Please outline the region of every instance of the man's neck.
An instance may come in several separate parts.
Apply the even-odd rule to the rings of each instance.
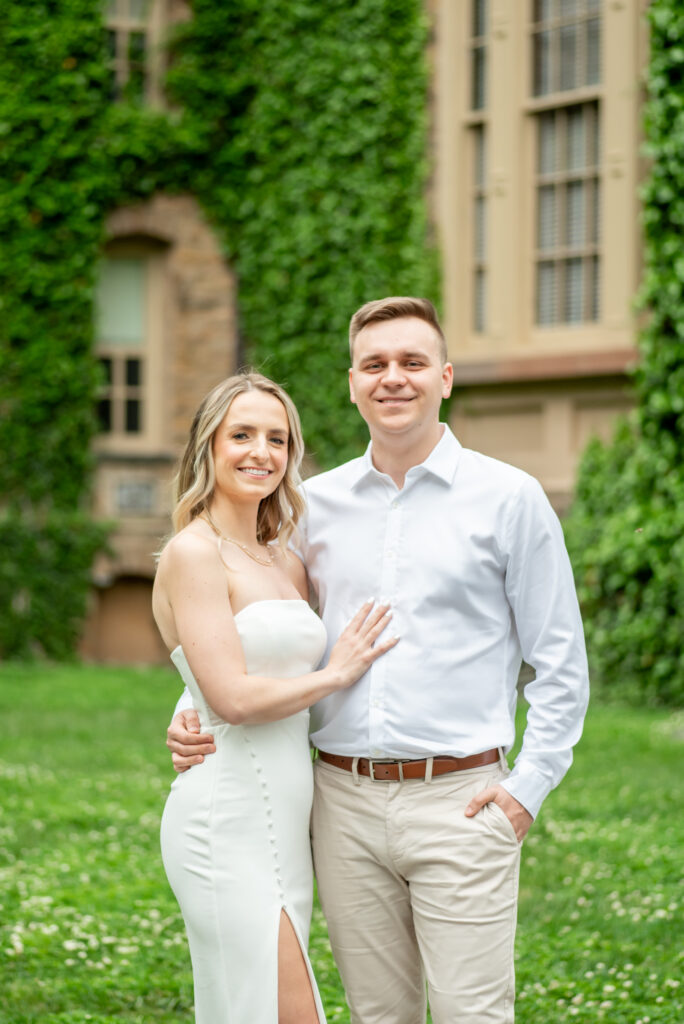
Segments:
[[[406,474],[410,469],[423,463],[435,448],[445,431],[441,423],[436,423],[428,435],[417,439],[412,443],[402,436],[396,435],[385,436],[371,433],[371,456],[374,467],[380,472],[391,477],[399,490],[403,488]]]

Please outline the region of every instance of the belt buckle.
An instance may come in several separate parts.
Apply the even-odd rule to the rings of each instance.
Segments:
[[[398,773],[399,777],[397,781],[404,782],[403,765],[402,761],[389,762],[385,761],[379,761],[376,763],[387,764],[389,763],[398,765]],[[381,781],[387,781],[389,780],[376,779],[374,774],[375,760],[368,758],[369,772],[369,776],[372,782]]]

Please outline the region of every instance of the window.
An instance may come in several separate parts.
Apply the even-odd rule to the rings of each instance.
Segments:
[[[488,0],[471,0],[471,28],[470,51],[471,83],[471,116],[469,132],[470,137],[472,234],[472,327],[477,333],[486,331],[487,306],[487,127],[484,116],[487,99],[487,64]]]
[[[601,33],[600,0],[533,0],[532,46],[533,50],[533,95],[541,96],[598,84],[601,79]]]
[[[600,140],[598,104],[590,103],[546,112],[538,116],[538,143],[536,184],[537,204],[536,231],[537,269],[537,320],[538,324],[573,323],[598,320],[599,316],[599,267],[600,211],[599,151]]]
[[[596,0],[532,0],[533,93],[538,98],[534,115],[536,126],[535,203],[536,322],[540,325],[571,324],[596,321],[600,318],[601,162],[601,111],[596,87],[600,80],[600,3]],[[573,102],[572,91],[582,89],[582,102]],[[559,93],[570,93],[560,99]]]
[[[471,110],[481,110],[486,106],[487,92],[487,50],[486,41],[488,18],[488,0],[471,0],[472,6],[471,17],[472,21],[471,52]]]
[[[165,21],[165,0],[106,0],[106,20],[113,98],[138,103],[160,104],[162,100],[161,80],[164,73],[162,43]]]
[[[98,353],[103,373],[103,382],[98,405],[100,427],[103,434],[121,437],[134,437],[146,433],[148,416],[144,396],[148,366],[146,338],[147,306],[147,284],[146,261],[141,258],[107,258],[102,261],[97,294],[97,325]]]
[[[486,185],[487,163],[486,143],[487,138],[485,125],[477,125],[470,130],[473,147],[473,324],[474,330],[481,333],[486,329],[487,287],[487,271],[486,267],[487,249],[487,208]]]

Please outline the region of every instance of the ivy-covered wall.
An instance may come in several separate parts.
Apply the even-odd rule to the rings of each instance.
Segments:
[[[94,431],[93,396],[97,372],[91,355],[92,289],[106,197],[107,162],[99,137],[106,105],[100,34],[88,4],[72,5],[67,16],[54,5],[7,3],[0,6],[0,325],[0,635],[1,652],[21,655],[41,646],[49,655],[62,656],[72,648],[83,609],[90,562],[103,533],[87,519],[87,483],[91,467],[90,442]]]
[[[421,0],[347,0],[251,3],[195,0],[195,17],[183,33],[171,82],[174,91],[200,127],[207,155],[196,188],[216,224],[224,228],[239,281],[240,305],[251,354],[264,370],[289,387],[301,411],[306,439],[318,463],[326,467],[358,452],[366,432],[348,403],[346,334],[350,315],[364,300],[388,294],[436,294],[435,263],[426,248],[427,121],[426,24]],[[230,41],[218,49],[216,39]]]
[[[427,239],[427,25],[421,0],[296,0],[194,0],[192,19],[179,30],[173,45],[169,114],[111,103],[101,0],[3,0],[0,10],[0,439],[4,457],[0,464],[0,655],[21,656],[38,649],[58,658],[72,651],[85,608],[91,561],[106,532],[88,518],[97,371],[93,353],[93,288],[106,215],[116,206],[161,191],[192,192],[203,205],[238,276],[240,312],[248,360],[286,385],[300,408],[309,449],[322,468],[360,452],[365,430],[347,398],[345,333],[350,313],[365,300],[394,292],[437,296],[436,259]]]
[[[684,9],[679,0],[653,0],[648,10],[651,32],[651,51],[647,79],[646,133],[650,170],[644,190],[645,273],[641,301],[646,322],[640,338],[641,359],[636,378],[638,406],[632,421],[622,424],[612,445],[591,444],[580,467],[576,499],[565,528],[577,578],[594,680],[611,691],[641,702],[684,705],[684,392],[684,93]]]

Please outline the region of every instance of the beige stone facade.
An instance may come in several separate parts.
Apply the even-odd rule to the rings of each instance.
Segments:
[[[539,478],[560,510],[568,505],[579,455],[590,435],[610,436],[616,415],[631,407],[625,372],[636,360],[633,302],[640,274],[639,214],[641,75],[648,52],[643,0],[519,0],[433,0],[435,107],[433,142],[435,170],[433,205],[443,259],[443,291],[445,328],[457,386],[453,410],[453,426],[465,444],[525,468]]]

